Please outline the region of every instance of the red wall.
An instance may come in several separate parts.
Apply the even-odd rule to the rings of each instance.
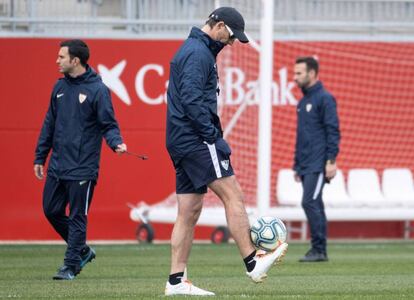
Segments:
[[[99,180],[92,203],[88,236],[91,239],[133,239],[136,224],[129,219],[128,202],[135,203],[142,201],[153,204],[161,201],[174,191],[174,172],[164,145],[166,104],[152,105],[145,103],[138,97],[135,80],[138,72],[149,63],[163,66],[163,75],[153,70],[146,74],[144,85],[145,91],[149,97],[154,98],[164,94],[169,72],[169,61],[182,41],[161,41],[87,40],[91,50],[90,65],[97,70],[99,63],[110,69],[124,59],[127,63],[120,77],[131,99],[131,105],[126,105],[113,93],[113,102],[123,135],[130,151],[149,155],[149,160],[141,161],[129,156],[116,156],[104,145]],[[59,76],[55,62],[60,39],[33,39],[5,38],[0,40],[0,80],[1,90],[0,110],[2,114],[0,121],[0,146],[3,171],[0,175],[1,198],[0,205],[0,240],[35,239],[59,239],[45,219],[42,212],[42,190],[44,182],[36,180],[33,174],[33,162],[34,150],[41,125],[48,106],[50,93],[55,82]],[[347,167],[367,167],[360,159],[360,154],[367,155],[368,149],[355,153],[349,142],[356,130],[352,116],[358,109],[352,110],[352,104],[339,99],[345,106],[345,112],[341,116],[345,121],[345,136],[350,138],[344,140],[345,154],[342,163]],[[279,116],[274,120],[278,129],[288,128],[284,145],[290,147],[281,149],[279,157],[282,163],[272,168],[275,175],[278,168],[291,165],[292,155],[294,108],[289,107],[279,111],[293,115],[287,118]],[[291,42],[277,45],[277,50],[290,52],[283,61],[275,61],[278,66],[288,65],[290,73],[292,61],[297,53],[312,54],[319,51],[327,57],[332,54],[330,47],[336,43],[325,43],[326,49],[320,50],[322,44],[308,43],[312,47],[303,52],[303,44]],[[401,236],[401,227],[398,223],[373,228],[367,231],[367,236]],[[413,169],[413,137],[412,131],[403,136],[409,155],[404,157],[403,163]],[[157,225],[157,238],[169,238],[171,226]],[[340,63],[329,65],[330,71],[340,74],[347,67]],[[336,88],[333,80],[334,94],[348,93],[354,87]],[[198,229],[196,237],[201,238],[208,237],[210,230]],[[340,237],[344,225],[333,225],[332,232]],[[382,160],[371,162],[368,158],[369,166],[388,167]],[[408,105],[406,98],[400,97],[396,104],[401,106]],[[388,83],[385,79],[379,88],[388,89]],[[413,97],[412,88],[405,93]],[[413,122],[412,116],[404,122]],[[414,47],[411,43],[410,48],[412,54]],[[381,143],[387,143],[387,139],[382,139]],[[330,79],[325,75],[329,86]],[[386,121],[386,110],[383,116]],[[406,80],[405,75],[400,80]]]
[[[135,92],[135,77],[138,70],[143,66],[150,63],[156,63],[166,67],[163,77],[149,71],[145,84],[148,88],[147,92],[150,96],[165,91],[164,83],[168,78],[169,60],[181,42],[124,41],[90,40],[91,66],[96,69],[98,64],[103,64],[109,69],[125,58],[127,63],[121,77],[131,97],[131,105],[127,106],[113,95],[113,102],[122,133],[130,151],[147,154],[150,160],[142,161],[129,156],[117,156],[104,145],[100,176],[91,208],[89,238],[98,239],[123,239],[134,238],[135,223],[130,220],[127,202],[136,203],[143,200],[150,203],[158,202],[174,190],[174,174],[164,143],[165,105],[148,105],[139,100]],[[38,136],[49,102],[50,93],[55,82],[59,76],[55,62],[59,48],[59,39],[0,39],[1,91],[0,110],[2,114],[0,121],[0,143],[3,171],[0,176],[2,196],[0,204],[0,239],[55,239],[57,236],[44,218],[42,211],[42,191],[44,182],[36,180],[33,174],[33,164],[34,150]],[[159,234],[160,238],[168,235]]]

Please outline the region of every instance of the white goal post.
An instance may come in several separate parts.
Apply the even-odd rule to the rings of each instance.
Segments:
[[[261,44],[260,50],[259,93],[259,112],[258,141],[257,191],[257,202],[259,215],[263,216],[270,209],[271,163],[272,131],[272,102],[271,95],[273,71],[273,8],[274,10],[273,0],[262,0],[262,13],[260,30]]]

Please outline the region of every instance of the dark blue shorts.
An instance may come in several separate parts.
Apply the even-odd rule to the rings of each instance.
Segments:
[[[201,144],[179,161],[179,163],[175,166],[176,172],[176,194],[182,194],[193,193],[202,194],[207,192],[207,185],[217,179],[234,175],[230,160],[231,150],[225,139],[219,138],[215,143],[210,145],[205,143]]]

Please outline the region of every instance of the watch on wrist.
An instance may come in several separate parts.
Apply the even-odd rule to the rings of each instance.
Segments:
[[[335,164],[336,162],[336,160],[334,159],[329,159],[328,158],[327,163],[331,164]]]

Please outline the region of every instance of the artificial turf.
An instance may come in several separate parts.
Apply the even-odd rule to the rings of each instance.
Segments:
[[[195,244],[193,248],[188,268],[189,278],[195,285],[216,293],[215,299],[385,299],[414,299],[414,242],[398,241],[386,242],[330,242],[328,250],[329,262],[317,263],[300,263],[296,261],[306,252],[308,244],[292,243],[282,264],[271,269],[264,284],[253,284],[247,277],[235,244],[218,245],[208,244]],[[0,245],[0,298],[37,299],[154,299],[163,298],[165,284],[169,274],[170,250],[167,244],[94,245],[98,257],[91,263],[72,281],[53,281],[51,278],[62,263],[65,247],[61,245]]]

